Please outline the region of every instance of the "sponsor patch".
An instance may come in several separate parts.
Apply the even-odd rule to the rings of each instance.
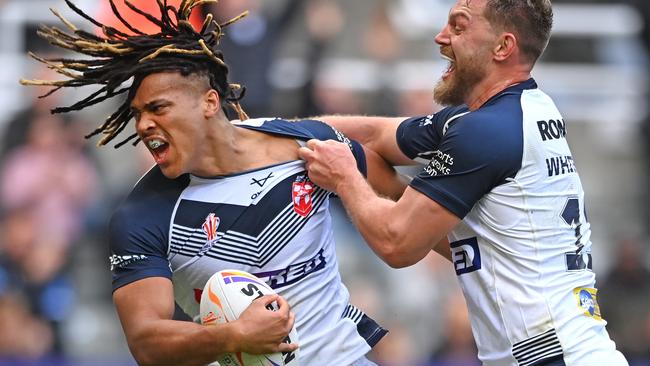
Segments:
[[[577,306],[582,310],[584,315],[593,318],[597,320],[602,320],[601,314],[599,306],[597,302],[597,289],[593,288],[575,288],[573,292],[577,302]]]
[[[123,268],[132,263],[138,261],[147,259],[147,255],[126,255],[122,256],[116,255],[110,255],[109,259],[111,267],[110,270],[112,271],[116,268]]]
[[[476,237],[465,239],[450,243],[450,247],[452,256],[452,260],[457,275],[461,275],[479,270],[482,266],[480,250],[477,239]]]

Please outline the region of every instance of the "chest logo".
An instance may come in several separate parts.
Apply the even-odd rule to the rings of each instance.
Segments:
[[[206,218],[202,226],[203,231],[207,237],[207,241],[201,249],[200,254],[204,253],[209,250],[216,241],[217,237],[217,229],[220,222],[220,218],[215,215],[214,213],[210,213]]]
[[[260,187],[263,187],[270,178],[274,178],[273,173],[272,171],[269,175],[264,178],[259,179],[259,180],[254,177],[252,177],[252,181],[251,181],[250,185],[256,184]]]
[[[311,212],[312,208],[312,194],[314,190],[314,185],[307,176],[301,175],[296,178],[292,185],[292,196],[293,208],[296,213],[301,216],[305,217]]]

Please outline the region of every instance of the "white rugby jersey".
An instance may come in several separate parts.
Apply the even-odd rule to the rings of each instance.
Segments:
[[[296,316],[296,328],[300,337],[300,365],[348,365],[364,356],[387,332],[360,310],[349,304],[349,294],[339,275],[328,203],[331,193],[309,182],[302,159],[229,175],[208,178],[186,175],[173,180],[165,178],[157,166],[145,175],[113,216],[110,227],[111,266],[114,290],[129,283],[151,276],[167,277],[173,281],[175,300],[189,316],[196,318],[199,313],[199,303],[203,287],[212,274],[222,269],[235,269],[250,272],[265,280],[275,291],[287,300]],[[334,139],[348,143],[357,160],[359,169],[365,174],[366,164],[362,147],[323,123],[311,120],[292,122],[276,119],[267,120],[260,119],[235,123],[239,126],[304,141],[311,139]]]
[[[584,209],[584,192],[567,142],[565,122],[551,99],[538,89],[533,78],[500,92],[474,112],[464,106],[447,108],[433,115],[408,119],[398,127],[397,140],[402,151],[413,160],[425,159],[426,166],[411,183],[411,187],[426,195],[448,209],[463,220],[449,235],[453,264],[468,305],[473,333],[484,365],[542,365],[554,361],[569,365],[603,365],[614,366],[627,364],[609,337],[598,306],[592,262],[590,228]]]

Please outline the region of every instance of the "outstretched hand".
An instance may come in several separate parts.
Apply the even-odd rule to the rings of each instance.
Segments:
[[[291,352],[298,348],[298,344],[294,343],[289,344],[283,342],[291,330],[295,320],[295,314],[291,311],[288,303],[280,295],[265,295],[253,301],[249,307],[245,310],[235,322],[238,326],[241,347],[241,351],[252,354],[264,354],[280,352]],[[273,302],[277,303],[277,311],[270,310]]]
[[[347,144],[342,143],[332,140],[322,141],[313,139],[308,141],[306,147],[300,147],[298,153],[301,159],[305,160],[308,173],[310,180],[319,186],[327,190],[334,192],[338,192],[338,188],[340,184],[353,175],[358,173],[355,159]]]

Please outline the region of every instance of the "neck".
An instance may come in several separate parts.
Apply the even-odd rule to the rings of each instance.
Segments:
[[[219,122],[220,126],[209,134],[205,141],[206,147],[199,164],[200,168],[195,170],[193,174],[206,177],[231,174],[258,168],[293,159],[297,159],[297,143],[280,138],[264,133],[235,126],[225,119]],[[294,149],[296,157],[290,157]]]
[[[488,100],[505,89],[511,86],[522,82],[530,78],[530,74],[529,71],[521,71],[523,72],[510,73],[506,75],[494,74],[494,76],[486,78],[477,85],[466,99],[466,103],[470,110],[475,110],[479,108]]]

